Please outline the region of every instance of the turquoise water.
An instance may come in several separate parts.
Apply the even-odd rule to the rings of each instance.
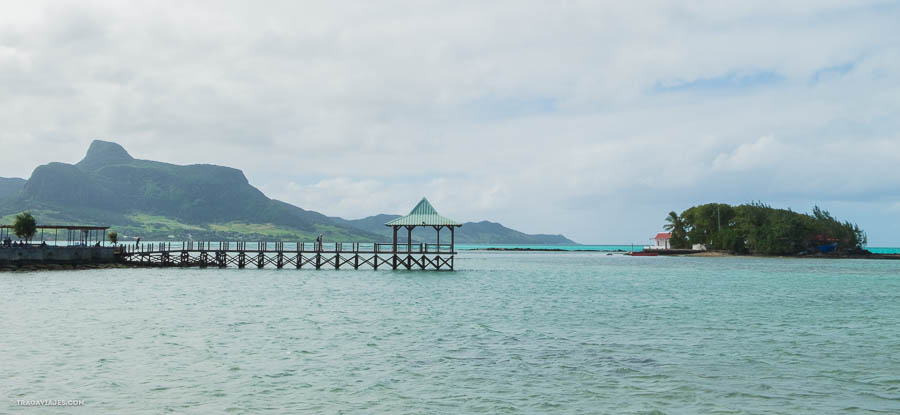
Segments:
[[[520,249],[543,250],[585,251],[632,251],[630,250],[640,251],[644,245],[551,245],[525,245],[503,244],[482,244],[478,245],[458,244],[455,246],[458,251],[473,250],[496,249]]]
[[[894,247],[869,247],[865,249],[867,249],[873,253],[888,254],[900,254],[900,248]]]
[[[15,407],[15,399],[83,399],[86,406],[50,412],[83,413],[463,413],[666,413],[795,413],[900,413],[900,261],[737,258],[636,257],[590,253],[465,252],[458,259],[456,272],[172,269],[102,270],[0,274],[0,394],[0,413],[43,413],[40,409]]]

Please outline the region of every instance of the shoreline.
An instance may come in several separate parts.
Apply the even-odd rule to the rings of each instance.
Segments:
[[[736,254],[725,251],[701,251],[679,250],[652,250],[651,252],[657,252],[659,256],[696,257],[733,257],[776,258],[796,258],[800,259],[805,258],[828,259],[867,259],[900,260],[900,254],[883,254],[879,253],[857,254],[838,254],[834,255],[822,254],[798,255],[789,256],[781,255],[770,255]],[[571,250],[556,248],[503,248],[491,247],[466,250],[460,251],[485,252],[566,252],[577,253],[582,252],[591,253],[626,254],[632,251],[618,250],[584,249],[576,250]]]

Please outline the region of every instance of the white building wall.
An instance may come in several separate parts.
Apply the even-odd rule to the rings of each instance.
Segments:
[[[655,243],[656,244],[652,246],[652,249],[669,249],[669,239],[654,239]]]

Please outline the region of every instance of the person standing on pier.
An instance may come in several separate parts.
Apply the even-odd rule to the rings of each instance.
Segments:
[[[323,238],[323,234],[320,234],[317,238],[316,240],[317,244],[317,251],[320,252],[322,251]]]

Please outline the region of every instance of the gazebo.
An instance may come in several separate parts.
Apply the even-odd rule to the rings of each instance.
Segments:
[[[428,253],[434,253],[438,254],[445,253],[451,255],[455,255],[455,228],[462,227],[461,223],[442,216],[437,212],[424,196],[408,215],[389,221],[385,225],[391,227],[393,231],[392,251],[394,258],[393,263],[395,270],[398,257],[398,252],[407,254],[407,266],[412,253],[420,253],[424,255]],[[431,227],[436,230],[437,234],[436,244],[422,244],[414,252],[412,241],[412,230],[417,227]],[[402,228],[407,228],[407,242],[405,250],[398,250],[398,231]],[[440,242],[440,231],[445,227],[450,229],[450,242],[449,246]]]

